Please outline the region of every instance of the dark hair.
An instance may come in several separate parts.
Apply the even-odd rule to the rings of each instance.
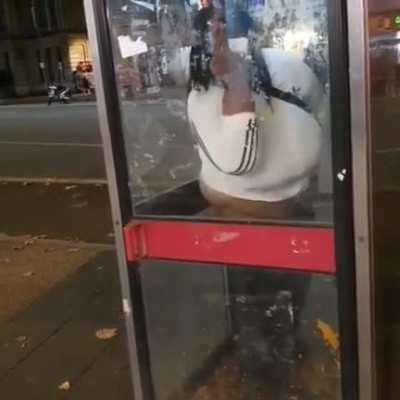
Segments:
[[[190,54],[190,73],[188,90],[204,88],[207,90],[215,78],[211,69],[212,51],[212,47],[209,29],[210,21],[214,18],[216,10],[212,2],[210,2],[210,6],[202,9],[197,12],[194,18],[193,24],[192,39],[193,42]]]
[[[194,90],[199,90],[202,88],[208,90],[209,86],[215,81],[215,77],[211,69],[212,54],[204,51],[204,48],[201,46],[193,46],[191,50],[190,57],[190,75],[189,80],[188,91]]]

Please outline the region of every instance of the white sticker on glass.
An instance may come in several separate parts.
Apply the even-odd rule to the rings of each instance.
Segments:
[[[129,35],[120,35],[118,39],[119,46],[122,58],[126,58],[134,56],[148,52],[148,47],[146,43],[142,39],[142,37],[137,38],[139,39],[133,40]]]

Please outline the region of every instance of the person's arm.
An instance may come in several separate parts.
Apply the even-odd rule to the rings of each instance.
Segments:
[[[193,124],[196,140],[203,153],[218,170],[229,175],[242,175],[248,173],[254,168],[257,156],[258,140],[258,126],[255,111],[255,106],[252,99],[246,62],[230,50],[225,32],[225,28],[216,14],[211,23],[211,30],[214,40],[214,45],[211,66],[212,72],[223,83],[224,87],[222,98],[215,97],[215,101],[222,101],[222,103],[204,111],[204,108],[198,107],[196,103],[198,94],[194,93],[190,96],[188,104],[189,112],[189,117]]]
[[[212,32],[214,40],[214,46],[213,57],[211,63],[211,67],[214,74],[223,82],[225,91],[223,101],[223,115],[233,115],[242,112],[254,112],[255,108],[254,103],[251,97],[251,90],[249,82],[249,73],[247,64],[241,57],[230,50],[225,30],[225,26],[218,21],[218,16],[212,21]]]

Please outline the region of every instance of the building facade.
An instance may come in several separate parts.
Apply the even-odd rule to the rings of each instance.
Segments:
[[[69,83],[72,79],[72,73],[79,62],[90,62],[91,58],[88,43],[83,5],[83,0],[1,0],[0,5],[0,97],[27,96],[43,93],[49,83]]]

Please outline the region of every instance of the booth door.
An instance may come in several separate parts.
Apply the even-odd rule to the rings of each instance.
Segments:
[[[210,399],[356,399],[357,387],[353,266],[352,253],[349,149],[346,81],[336,78],[345,76],[345,41],[340,32],[340,5],[320,0],[274,1],[167,0],[153,1],[119,0],[85,1],[96,68],[96,85],[115,224],[125,235],[121,277],[130,276],[129,290],[133,291],[135,328],[144,339],[134,349],[132,360],[137,360],[137,352],[145,353],[146,363],[135,363],[146,389],[135,387],[137,396],[152,397],[158,400],[181,399],[205,400]]]

